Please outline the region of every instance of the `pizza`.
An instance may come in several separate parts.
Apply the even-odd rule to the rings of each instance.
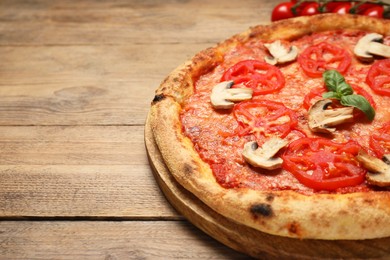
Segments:
[[[167,76],[156,91],[150,110],[150,123],[154,140],[168,169],[178,183],[217,213],[238,223],[272,235],[304,239],[347,240],[380,238],[390,236],[390,77],[390,21],[355,15],[322,14],[313,16],[299,17],[253,27],[197,54]]]

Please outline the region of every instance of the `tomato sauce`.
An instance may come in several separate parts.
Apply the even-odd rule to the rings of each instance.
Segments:
[[[204,161],[209,164],[219,184],[226,188],[247,188],[263,190],[292,190],[307,194],[315,192],[330,192],[328,191],[317,191],[304,185],[292,174],[287,169],[267,170],[253,167],[246,163],[241,154],[245,143],[251,141],[262,142],[272,134],[254,131],[243,134],[239,134],[243,124],[234,116],[233,109],[223,110],[215,110],[210,103],[210,96],[212,88],[220,82],[225,72],[234,65],[243,60],[256,60],[263,61],[265,56],[268,55],[263,42],[253,40],[233,48],[225,54],[223,63],[218,65],[210,72],[200,77],[195,84],[195,92],[183,106],[181,116],[184,134],[191,139],[196,150]],[[297,122],[293,130],[283,137],[291,141],[303,137],[324,137],[335,142],[342,143],[352,140],[357,142],[372,154],[370,146],[370,136],[375,133],[386,123],[390,122],[390,97],[381,96],[374,92],[366,83],[366,76],[371,64],[360,63],[353,53],[353,48],[359,39],[366,32],[354,31],[331,31],[306,36],[289,43],[298,47],[300,54],[311,46],[324,42],[337,46],[350,55],[351,62],[344,75],[346,82],[352,86],[356,85],[371,97],[376,107],[376,118],[371,122],[364,117],[357,117],[353,123],[348,123],[338,126],[335,134],[323,135],[313,134],[307,126],[308,111],[304,104],[308,94],[316,89],[324,88],[324,83],[322,77],[314,77],[306,73],[297,61],[284,65],[276,65],[282,73],[285,81],[284,87],[272,93],[258,95],[252,100],[268,100],[281,103],[288,109],[294,112]],[[371,190],[372,188],[364,182],[355,186],[340,188],[331,192],[346,193]],[[322,97],[314,95],[310,103]],[[384,41],[389,42],[389,36]]]

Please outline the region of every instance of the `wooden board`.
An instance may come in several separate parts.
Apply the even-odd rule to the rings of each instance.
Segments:
[[[145,143],[151,166],[155,175],[156,180],[167,199],[178,211],[192,223],[200,229],[222,243],[236,250],[257,258],[266,259],[279,259],[282,257],[292,259],[332,259],[336,258],[351,259],[384,259],[390,256],[390,238],[355,241],[349,240],[338,240],[334,241],[324,240],[314,240],[310,239],[302,240],[271,235],[253,229],[237,223],[215,212],[176,182],[168,170],[154,141],[153,135],[147,119],[145,127]]]

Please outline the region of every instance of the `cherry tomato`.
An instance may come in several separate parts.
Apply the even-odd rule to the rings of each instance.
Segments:
[[[342,3],[335,7],[332,11],[332,13],[343,14],[348,14],[350,9],[351,9],[352,5],[351,3]]]
[[[301,16],[303,11],[307,6],[312,4],[314,2],[310,2],[311,1],[307,2],[300,2],[298,6],[295,7],[295,14],[294,12],[292,13],[296,16]],[[298,2],[297,0],[296,3],[294,5]]]
[[[340,2],[328,2],[330,3],[326,3],[325,6],[325,12],[330,13],[331,11],[332,13],[334,9],[340,5]]]
[[[318,190],[326,190],[330,191],[345,187],[359,185],[364,181],[366,170],[360,166],[355,157],[361,148],[356,142],[350,141],[343,143],[337,143],[324,138],[301,138],[291,143],[282,155],[283,163],[282,167],[293,174],[301,183],[308,187]]]
[[[320,13],[319,8],[319,4],[315,2],[314,2],[305,6],[300,13],[300,15],[305,16],[309,16],[313,15],[318,14]]]
[[[372,7],[364,11],[363,15],[372,17],[381,18],[383,17],[384,7],[382,6],[375,6],[373,7]]]
[[[352,61],[350,54],[344,49],[330,44],[325,42],[320,43],[306,48],[298,58],[298,62],[306,74],[311,77],[321,77],[323,72],[330,69],[335,69],[342,74],[346,72],[350,65]]]
[[[375,131],[374,132],[370,137],[369,142],[370,147],[378,158],[382,158],[385,154],[390,154],[390,122],[387,122],[380,128]]]
[[[374,63],[369,70],[367,74],[366,81],[366,83],[370,86],[373,91],[379,94],[387,96],[390,96],[390,59],[385,59],[383,60],[379,60]]]
[[[280,20],[294,17],[294,15],[291,9],[294,4],[295,3],[289,2],[285,2],[278,4],[273,10],[271,16],[271,21],[276,21]]]
[[[355,4],[352,8],[353,13],[360,14],[364,14],[368,9],[376,7],[382,7],[378,5],[373,3],[364,3],[362,4]]]
[[[269,100],[252,99],[252,100],[241,102],[234,106],[233,111],[234,116],[241,126],[241,130],[239,131],[239,135],[244,136],[244,135],[253,134],[259,139],[266,134],[271,133],[283,138],[289,134],[294,127],[296,127],[298,123],[298,118],[295,112],[283,105],[282,103]]]
[[[277,67],[261,61],[255,60],[245,60],[235,64],[227,70],[223,75],[221,81],[233,80],[234,84],[233,88],[242,86],[253,89],[253,95],[267,94],[274,92],[283,88],[285,84],[285,80],[283,75]]]

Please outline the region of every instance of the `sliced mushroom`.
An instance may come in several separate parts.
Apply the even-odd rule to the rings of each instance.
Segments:
[[[260,148],[256,141],[249,142],[245,144],[242,154],[244,158],[247,162],[253,166],[258,167],[265,169],[270,170],[276,169],[281,167],[283,160],[278,157],[274,157],[277,152],[282,148],[287,145],[287,141],[277,137],[273,137],[266,141]]]
[[[382,159],[386,164],[390,165],[390,154],[385,154]]]
[[[312,105],[310,109],[309,108],[308,123],[309,127],[312,132],[333,133],[336,129],[330,127],[345,123],[353,121],[353,107],[345,107],[341,108],[329,109],[327,108],[332,104],[332,100],[328,99],[321,99]]]
[[[383,44],[379,42],[371,42],[369,46],[368,52],[375,55],[388,58],[390,57],[390,46]]]
[[[252,99],[253,90],[249,88],[230,88],[234,85],[234,81],[225,81],[216,85],[213,89],[210,97],[212,106],[217,109],[228,109],[232,108],[235,102],[237,102]]]
[[[368,34],[367,34],[359,40],[354,49],[355,56],[356,54],[359,59],[360,59],[364,61],[372,61],[374,58],[373,54],[374,55],[385,57],[390,57],[390,46],[383,44],[383,37],[381,34],[375,33],[370,33]]]
[[[272,65],[274,65],[278,63],[284,63],[295,60],[298,54],[298,48],[295,46],[293,46],[289,49],[282,45],[280,40],[278,40],[272,43],[266,44],[263,45],[268,49],[268,50],[272,56],[270,57],[266,57],[264,58],[266,62]]]
[[[371,156],[365,152],[361,150],[356,158],[369,172],[366,174],[366,178],[367,182],[373,185],[384,187],[390,186],[390,166],[386,161],[390,163],[389,159],[390,155],[385,155],[384,160],[381,160],[375,157]]]

